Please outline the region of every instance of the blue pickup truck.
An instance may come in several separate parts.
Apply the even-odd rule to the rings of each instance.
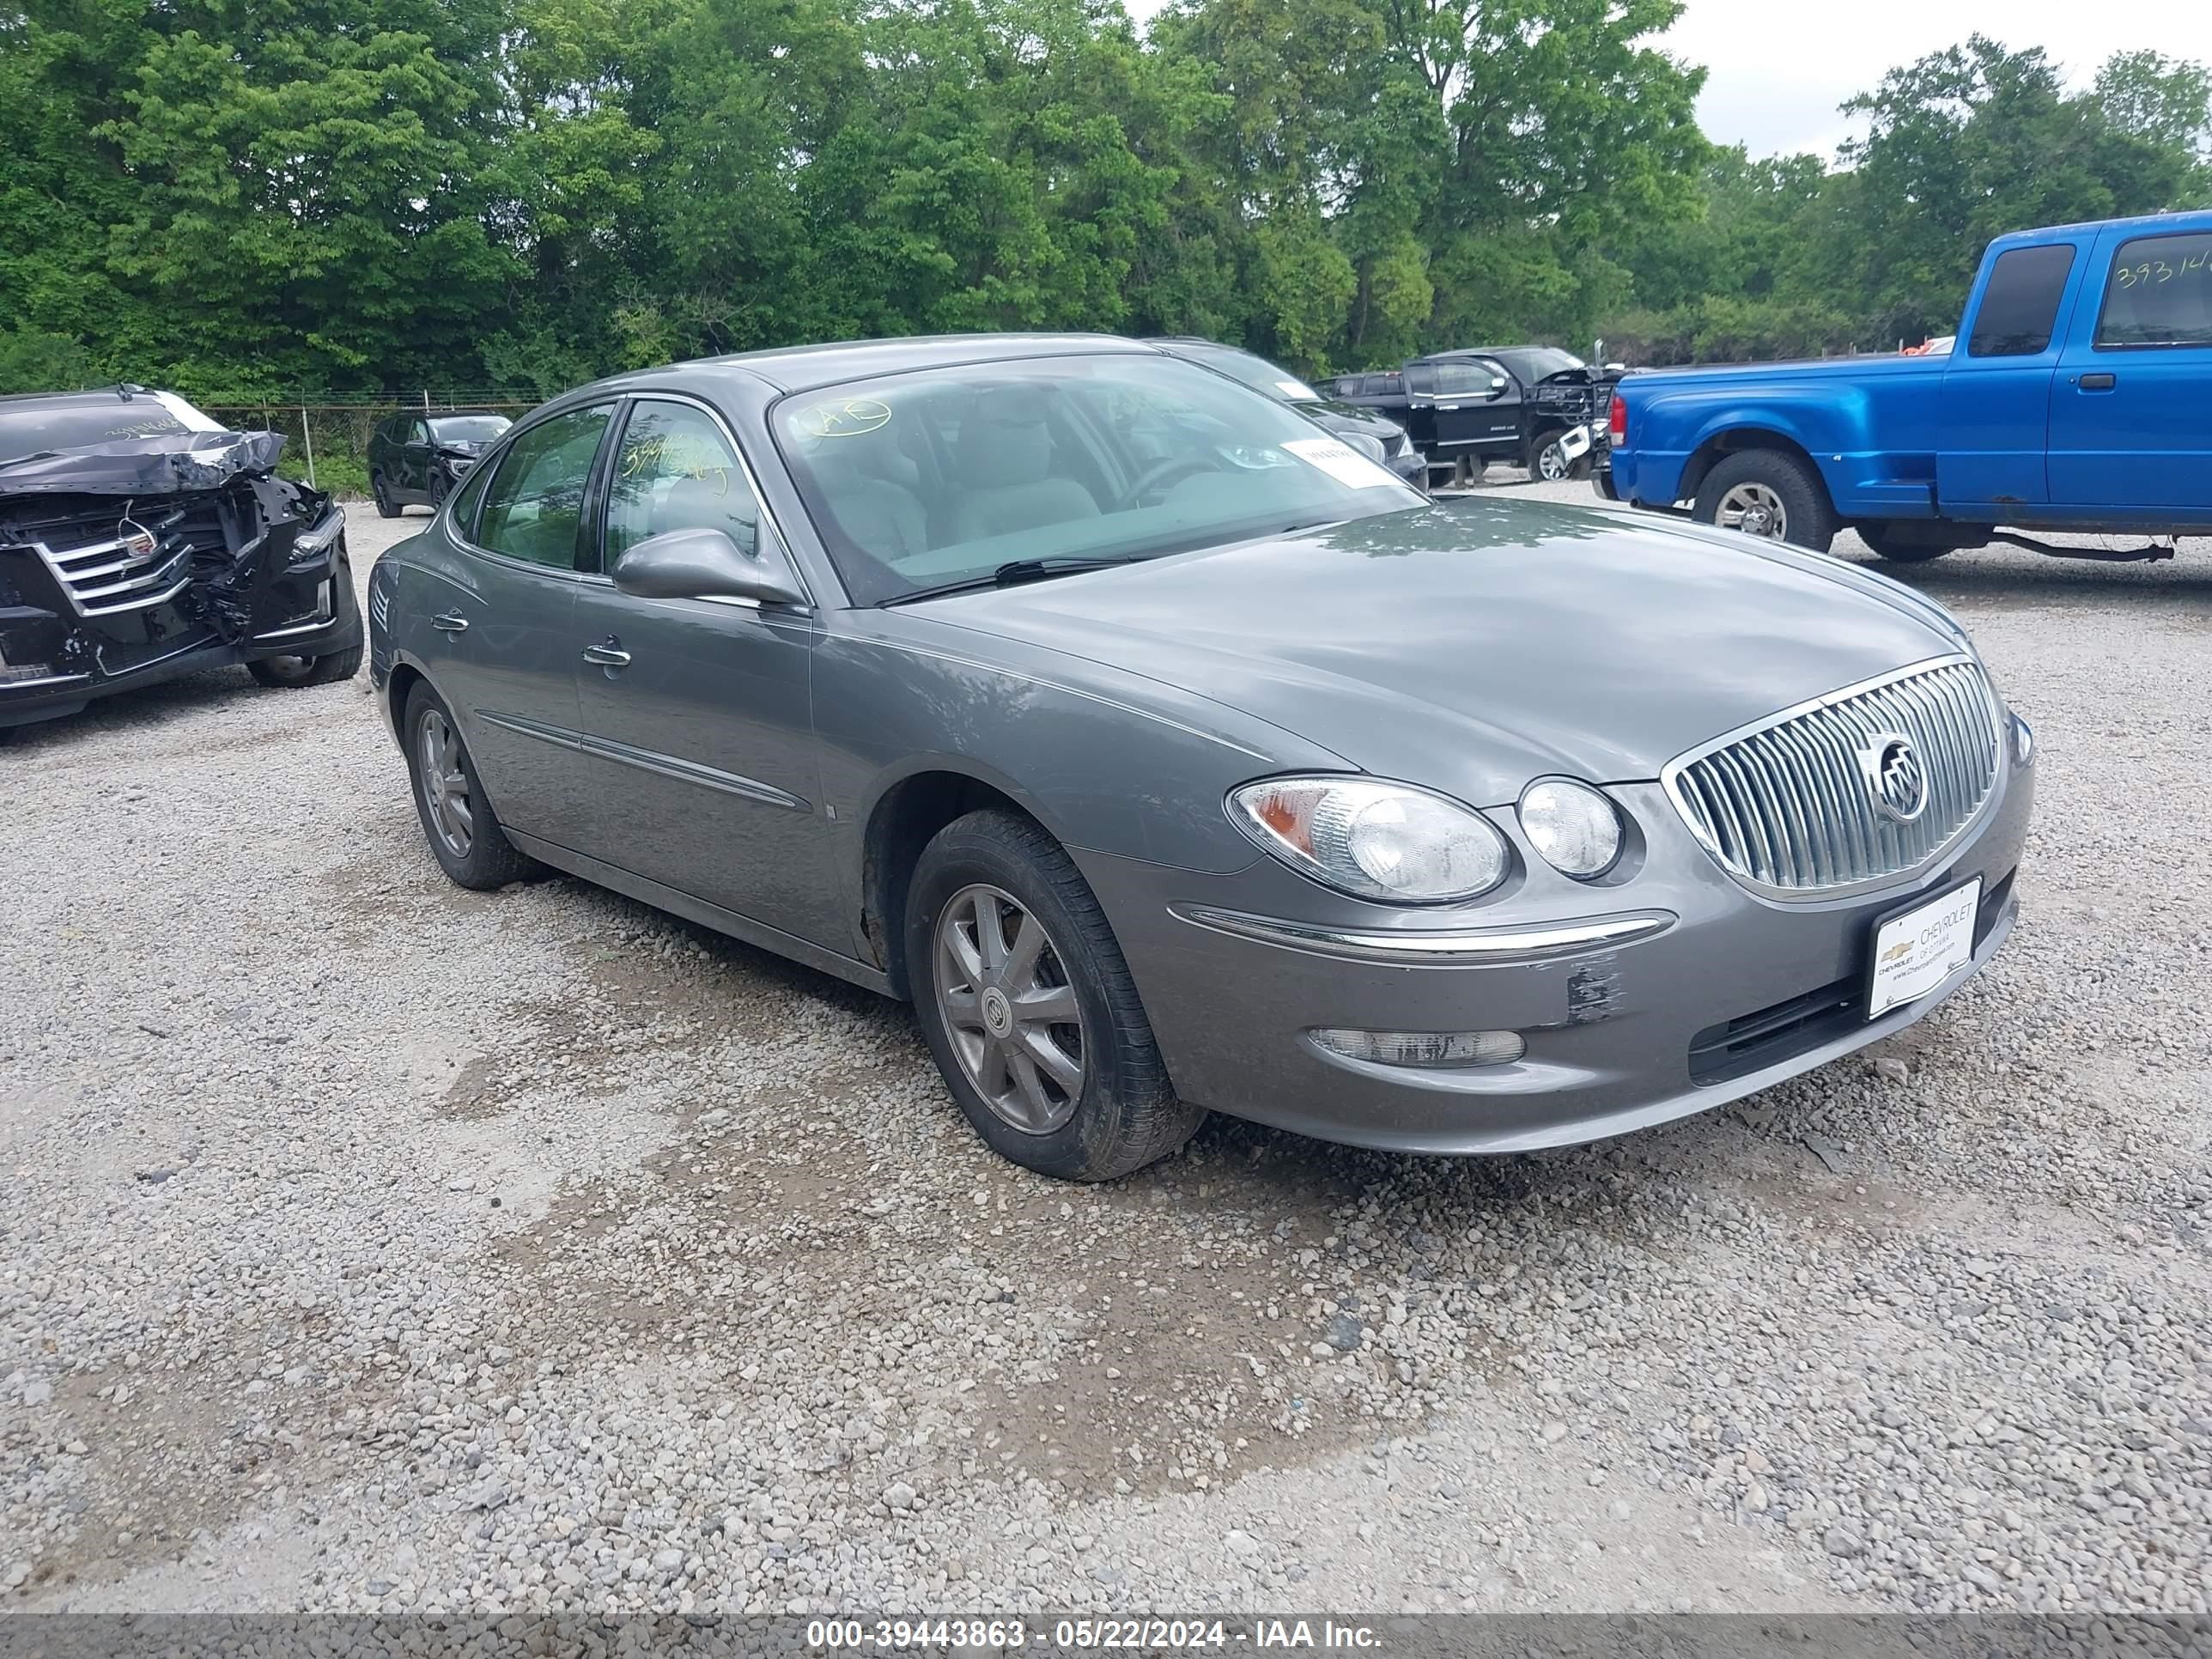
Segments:
[[[1697,520],[1821,550],[1846,526],[1885,559],[1915,562],[1997,539],[2069,557],[2170,557],[2172,537],[2212,533],[2212,212],[2197,212],[2010,234],[1988,247],[1951,350],[1934,355],[1634,372],[1620,383],[1611,407],[1608,454],[1595,479],[1601,495],[1650,508],[1690,511]],[[2024,532],[2121,532],[2152,539],[2127,550],[2053,546]]]

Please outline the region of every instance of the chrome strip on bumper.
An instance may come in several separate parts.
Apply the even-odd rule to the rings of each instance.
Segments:
[[[1320,955],[1407,965],[1484,965],[1539,959],[1624,945],[1662,933],[1678,920],[1671,912],[1649,911],[1570,922],[1478,930],[1366,931],[1267,918],[1199,906],[1170,906],[1170,914],[1192,925],[1272,945]]]

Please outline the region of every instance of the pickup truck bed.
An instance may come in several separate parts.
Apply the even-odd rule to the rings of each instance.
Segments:
[[[1632,504],[1670,509],[1685,502],[1704,521],[1823,549],[1839,528],[1852,526],[1883,556],[1911,562],[1988,541],[1997,530],[2109,532],[2170,537],[2212,532],[2212,212],[2022,232],[1990,244],[1950,354],[1634,372],[1617,387],[1602,491]]]

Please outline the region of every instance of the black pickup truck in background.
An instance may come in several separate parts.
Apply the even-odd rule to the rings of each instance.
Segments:
[[[1550,345],[1457,349],[1430,354],[1392,369],[1337,377],[1323,388],[1334,398],[1385,414],[1404,427],[1434,468],[1478,477],[1492,463],[1526,467],[1533,478],[1552,481],[1588,475],[1595,447],[1602,444],[1607,406],[1620,370],[1591,367],[1572,354]]]

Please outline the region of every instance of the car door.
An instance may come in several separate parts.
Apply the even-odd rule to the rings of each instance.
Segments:
[[[1943,374],[1937,463],[1938,499],[1946,508],[1979,509],[2002,520],[2008,508],[2049,500],[2045,465],[2051,395],[2068,303],[2079,283],[2081,260],[2073,242],[2057,242],[2008,248],[1992,263],[1972,309],[1972,331],[1948,357]]]
[[[432,573],[418,608],[428,610],[427,626],[410,629],[424,671],[458,720],[480,778],[504,823],[518,831],[574,847],[584,831],[586,770],[577,741],[574,605],[583,579],[578,567],[588,484],[615,411],[612,401],[555,415],[520,433],[502,452],[484,488],[468,489],[430,533],[442,556],[422,560]]]
[[[2153,234],[2108,230],[2099,240],[2081,306],[2096,307],[2092,327],[2075,326],[2058,362],[2051,402],[2049,473],[2052,504],[2125,514],[2142,508],[2194,508],[2193,522],[2212,521],[2212,229]]]
[[[433,454],[427,421],[420,416],[410,418],[404,431],[401,455],[402,488],[410,496],[426,502],[431,499],[430,465]]]
[[[1521,403],[1517,385],[1501,366],[1487,360],[1452,360],[1434,364],[1437,443],[1449,459],[1468,454],[1484,459],[1517,459],[1521,446],[1520,430]]]
[[[848,953],[853,939],[830,874],[811,722],[811,675],[818,629],[811,610],[714,599],[647,599],[624,594],[604,579],[580,586],[570,647],[594,812],[590,853],[626,870],[809,942]],[[627,549],[650,536],[682,529],[720,529],[747,550],[788,562],[728,428],[703,403],[654,394],[629,404],[603,489],[600,569],[611,574]]]

